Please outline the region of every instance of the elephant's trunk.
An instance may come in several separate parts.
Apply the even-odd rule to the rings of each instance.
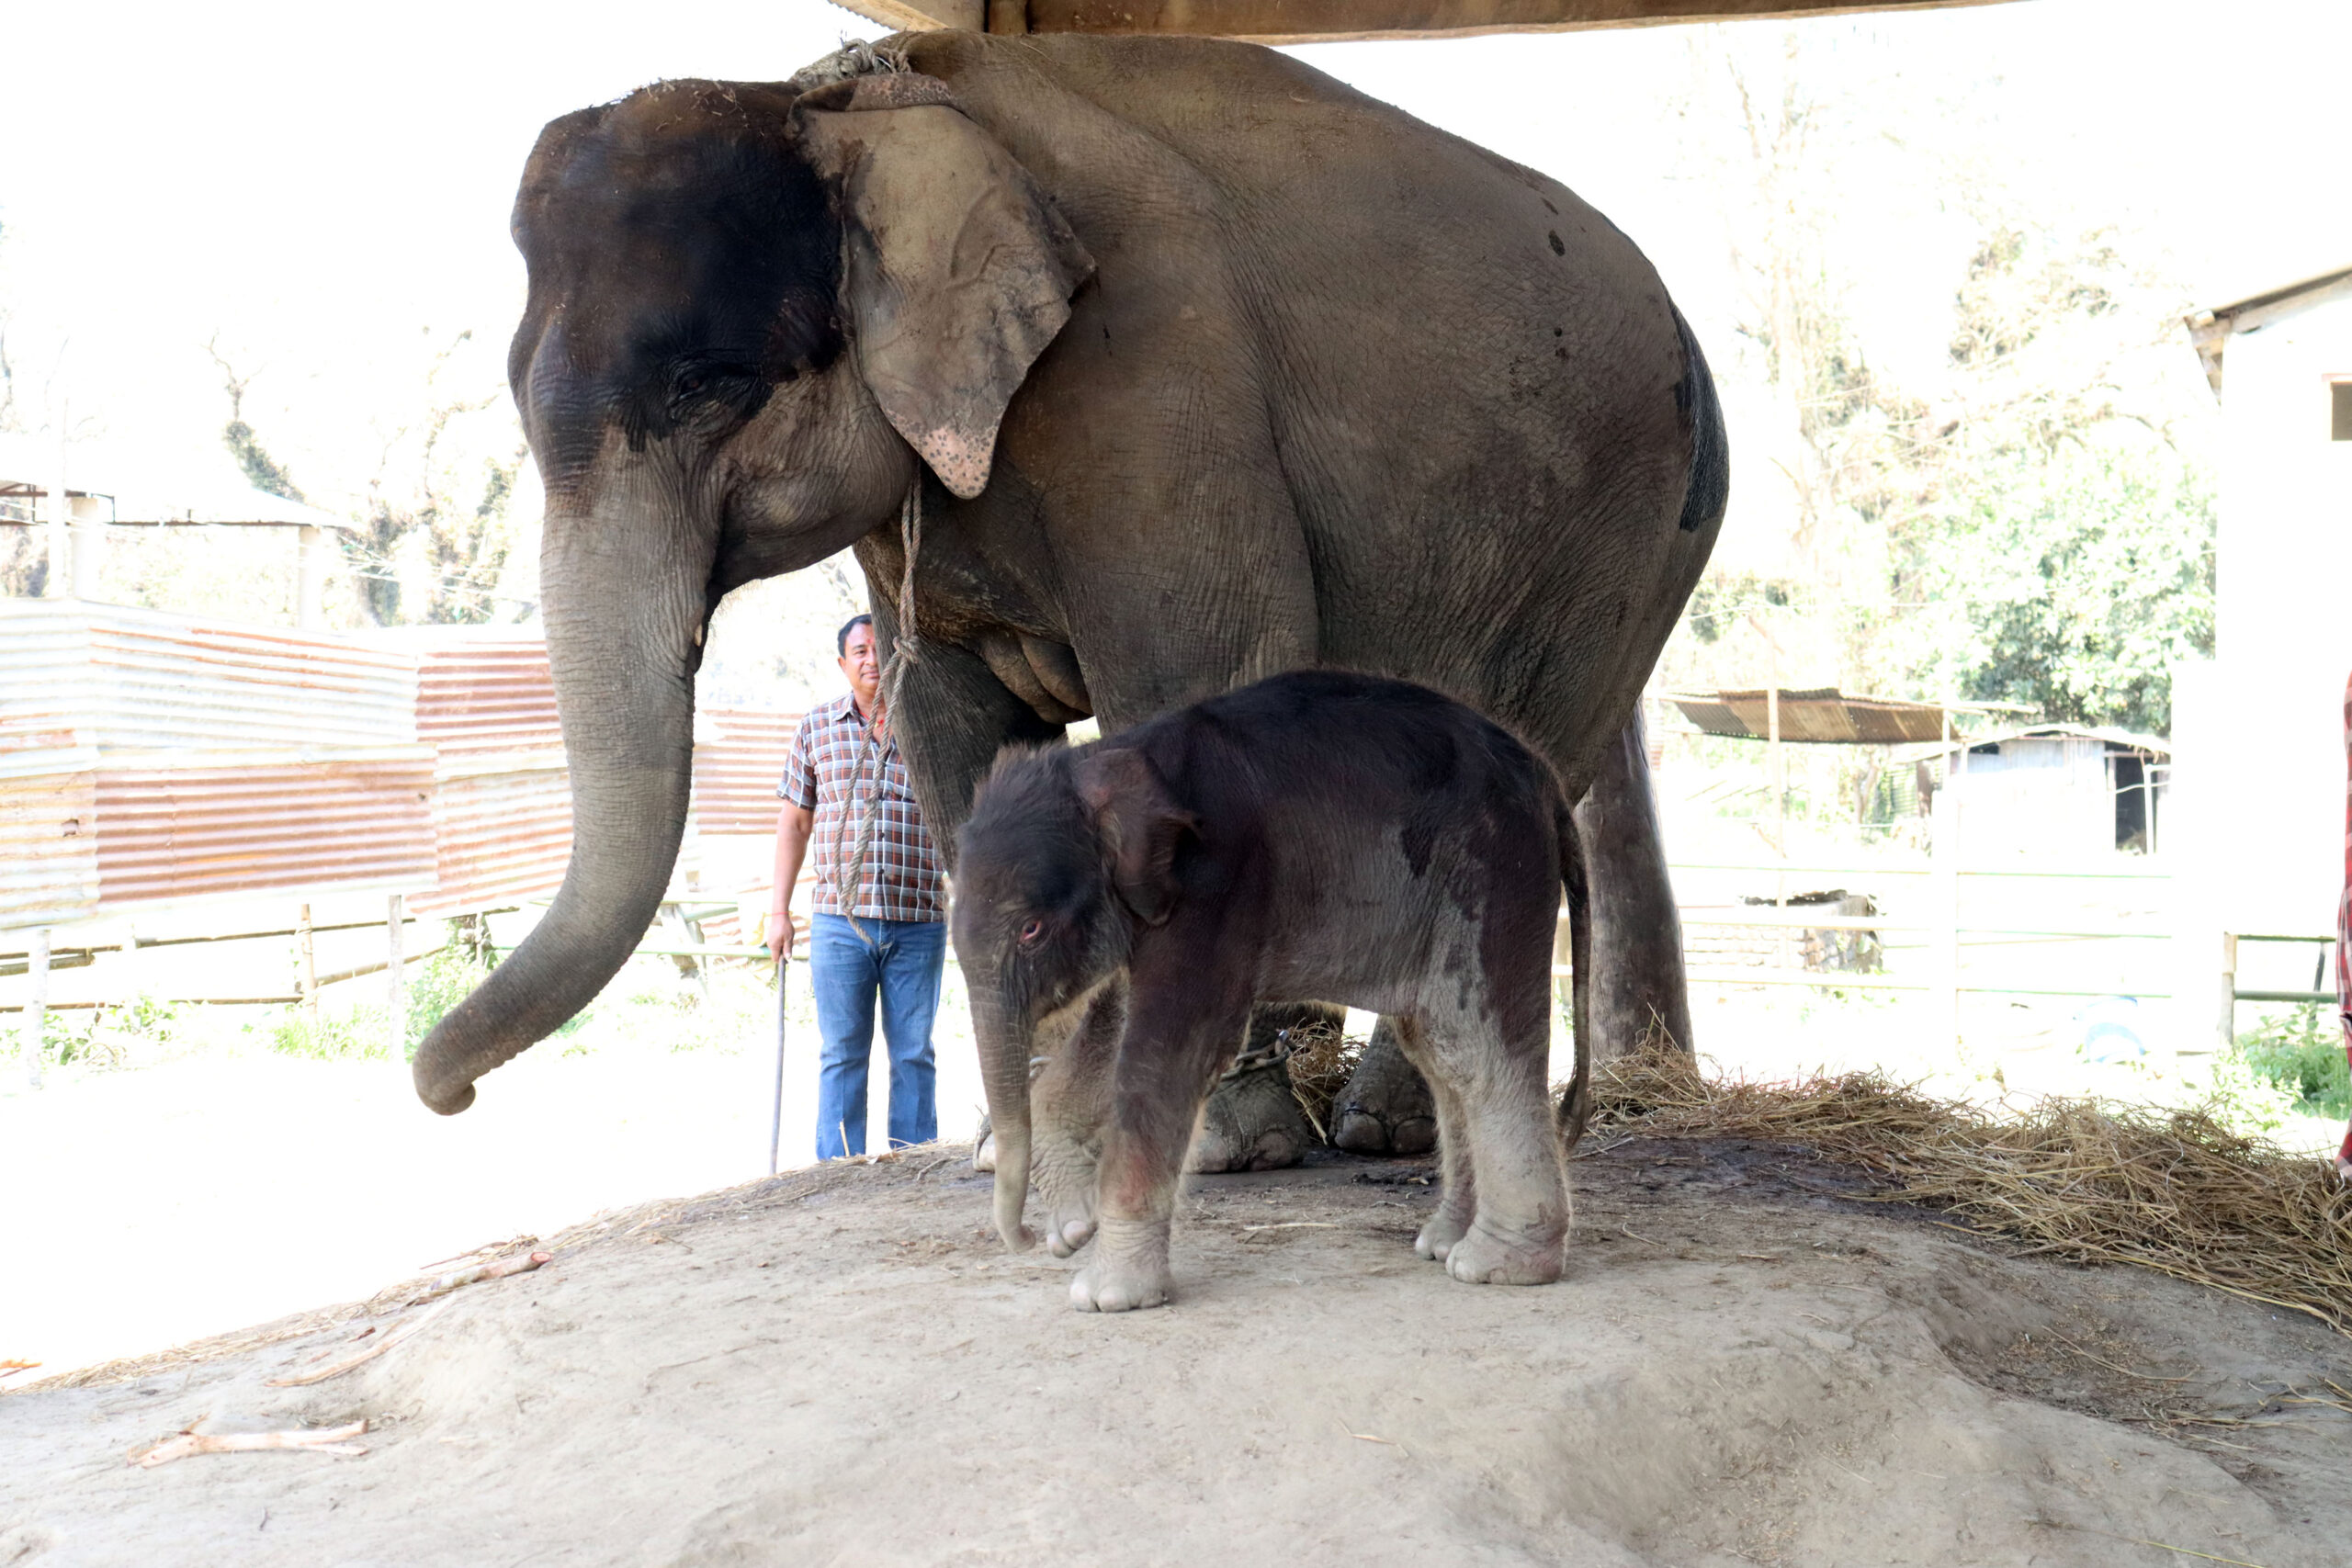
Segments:
[[[1000,1001],[976,988],[972,994],[975,1026],[983,1066],[983,1079],[996,1150],[993,1193],[995,1224],[1009,1250],[1021,1251],[1034,1246],[1035,1238],[1023,1222],[1031,1173],[1031,1116],[1028,1032],[1010,1021]]]
[[[691,782],[694,676],[699,659],[713,550],[676,497],[644,493],[655,485],[644,473],[603,488],[593,512],[549,507],[542,552],[544,616],[573,796],[573,841],[566,874],[548,912],[520,946],[432,1031],[413,1060],[413,1083],[424,1104],[444,1115],[464,1111],[474,1100],[473,1081],[545,1037],[591,1001],[626,962],[659,910],[683,835]]]

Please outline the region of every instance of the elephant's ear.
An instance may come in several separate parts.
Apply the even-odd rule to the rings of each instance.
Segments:
[[[843,294],[861,374],[888,418],[956,497],[973,499],[988,483],[999,423],[1030,367],[1069,319],[1070,295],[1092,273],[1094,262],[1026,170],[993,137],[962,113],[937,80],[910,73],[863,77],[806,93],[795,108],[801,141],[811,162],[839,187],[845,243]]]
[[[1075,766],[1079,794],[1093,814],[1118,896],[1148,926],[1163,924],[1172,911],[1179,889],[1173,874],[1173,859],[1184,833],[1197,831],[1198,818],[1179,807],[1145,756],[1130,748],[1102,749]]]

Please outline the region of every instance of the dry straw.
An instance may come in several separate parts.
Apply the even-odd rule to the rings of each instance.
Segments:
[[[2317,1318],[2352,1336],[2352,1198],[2327,1165],[2231,1132],[2207,1109],[2167,1111],[2078,1099],[2050,1099],[2001,1115],[1963,1102],[1938,1100],[1870,1072],[1776,1083],[1707,1078],[1679,1054],[1644,1054],[1596,1068],[1593,1137],[1737,1137],[1802,1145],[1836,1162],[1865,1168],[1886,1185],[1872,1199],[1939,1206],[1976,1229],[2022,1241],[2025,1251],[2085,1262],[2128,1263]]]

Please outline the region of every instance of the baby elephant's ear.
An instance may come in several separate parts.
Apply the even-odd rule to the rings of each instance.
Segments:
[[[844,229],[843,305],[862,376],[886,416],[956,496],[971,500],[989,481],[998,426],[1031,366],[1069,319],[1070,294],[1094,271],[1092,259],[1027,171],[996,139],[956,108],[941,83],[916,73],[842,83],[805,96],[796,118],[803,148],[820,172],[837,184]]]
[[[1114,749],[1098,751],[1075,768],[1079,792],[1094,816],[1120,899],[1148,925],[1162,925],[1172,912],[1178,891],[1171,865],[1182,835],[1197,830],[1197,818],[1179,807],[1146,759],[1135,750]]]

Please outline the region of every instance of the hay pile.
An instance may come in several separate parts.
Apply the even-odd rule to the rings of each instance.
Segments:
[[[2206,1110],[2165,1111],[2079,1099],[2049,1099],[2005,1119],[1966,1103],[1936,1100],[1868,1072],[1774,1084],[1708,1079],[1679,1054],[1647,1054],[1597,1066],[1593,1076],[1595,1111],[1587,1149],[1605,1148],[1613,1137],[1744,1138],[1801,1145],[1839,1163],[1864,1168],[1887,1184],[1876,1200],[1937,1205],[1979,1230],[2021,1240],[2026,1250],[2084,1262],[2127,1263],[2312,1316],[2352,1336],[2352,1198],[2328,1165],[2233,1133]]]
[[[1333,1101],[1353,1076],[1366,1042],[1345,1034],[1338,1028],[1317,1026],[1292,1030],[1288,1043],[1295,1049],[1287,1061],[1292,1091],[1320,1137],[1329,1138]]]

